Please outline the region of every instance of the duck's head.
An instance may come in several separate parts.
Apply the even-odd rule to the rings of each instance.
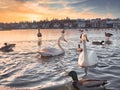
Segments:
[[[84,41],[89,41],[86,34],[82,34],[81,38],[83,42]]]
[[[3,44],[6,46],[9,44],[5,43]]]
[[[78,81],[77,73],[74,71],[70,71],[68,74],[68,76],[72,77],[73,81]]]
[[[104,42],[102,39],[101,44],[104,44],[105,41]]]

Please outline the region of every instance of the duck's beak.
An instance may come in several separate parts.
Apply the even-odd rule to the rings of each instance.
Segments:
[[[69,76],[69,72],[65,72],[65,75],[66,77]]]

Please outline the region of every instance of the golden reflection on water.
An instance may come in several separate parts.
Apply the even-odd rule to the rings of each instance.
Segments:
[[[37,35],[37,31],[38,33],[37,29],[31,29],[29,30],[14,30],[4,31],[0,31],[0,42],[4,42],[15,41],[31,41],[38,40]],[[42,36],[42,40],[57,40],[59,38],[61,31],[62,30],[54,30],[52,29],[50,30],[51,29],[47,30],[45,29],[44,31],[43,29],[41,30]]]

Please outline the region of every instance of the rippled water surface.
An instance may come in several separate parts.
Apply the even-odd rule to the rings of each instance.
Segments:
[[[76,49],[80,40],[79,41],[80,32],[77,30],[66,30],[65,35],[66,40],[67,38],[67,43],[63,42],[62,41],[62,46],[65,50],[65,54],[64,55],[46,58],[41,58],[39,52],[38,54],[39,48],[37,45],[37,38],[36,33],[37,35],[37,30],[13,30],[11,31],[0,31],[0,47],[2,46],[4,42],[13,43],[17,44],[16,45],[13,52],[6,53],[0,52],[0,86],[5,88],[6,87],[13,87],[23,89],[34,89],[39,90],[43,89],[44,90],[71,90],[67,87],[70,87],[71,81],[72,81],[70,77],[66,77],[65,75],[65,71],[75,70],[78,74],[79,78],[81,78],[84,74],[84,69],[79,67],[78,66],[77,62],[79,53],[75,51],[77,50]],[[88,70],[88,78],[104,79],[108,80],[108,84],[105,87],[108,89],[116,90],[120,90],[120,31],[118,30],[89,30],[84,32],[88,35],[89,42],[87,42],[87,49],[90,50],[95,50],[97,54],[98,58],[98,64],[96,67],[90,68]],[[58,48],[57,43],[57,39],[59,38],[61,30],[42,30],[43,37],[41,38],[43,39],[41,48],[48,46]],[[114,35],[109,39],[112,41],[112,44],[103,46],[98,46],[92,45],[92,41],[95,40],[105,40],[104,32],[107,31],[105,32],[110,32]],[[0,88],[0,90],[3,90],[3,88]]]

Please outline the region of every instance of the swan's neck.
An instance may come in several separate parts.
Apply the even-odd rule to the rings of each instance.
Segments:
[[[86,58],[87,54],[86,43],[86,41],[82,41],[83,43],[83,48],[84,60],[88,59]]]
[[[59,37],[58,41],[58,45],[61,50],[64,51],[64,50],[61,45],[60,43],[61,39]]]

